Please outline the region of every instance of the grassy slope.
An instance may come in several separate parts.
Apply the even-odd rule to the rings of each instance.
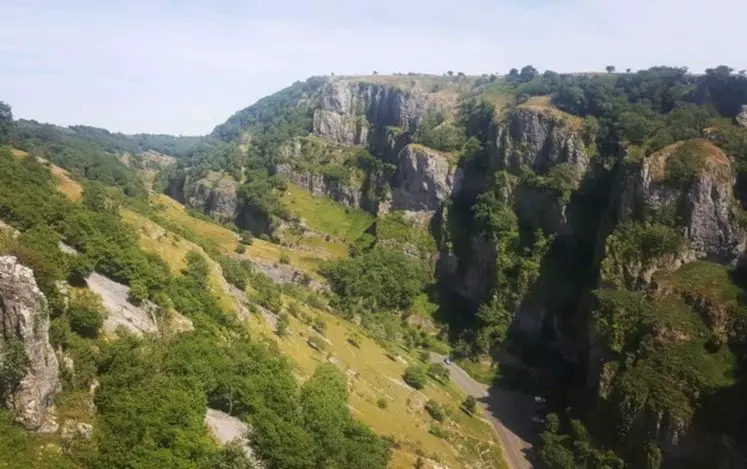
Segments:
[[[354,334],[364,335],[358,327],[331,314],[302,305],[302,309],[309,315],[322,317],[327,323],[327,344],[325,352],[320,352],[307,345],[308,338],[317,335],[311,328],[291,317],[291,335],[280,340],[274,333],[274,328],[261,316],[252,316],[248,322],[249,327],[256,333],[279,344],[281,350],[293,359],[301,377],[308,377],[319,363],[330,360],[346,371],[350,379],[350,404],[354,414],[380,434],[394,436],[400,447],[395,449],[390,466],[394,468],[411,468],[419,455],[451,467],[464,467],[468,464],[477,463],[483,467],[504,467],[499,447],[495,442],[491,426],[482,420],[466,416],[457,406],[465,397],[452,386],[443,387],[432,382],[423,392],[413,390],[402,383],[401,378],[405,365],[403,361],[395,361],[388,358],[386,350],[368,338],[362,337],[359,349],[348,343],[347,338]],[[159,253],[176,269],[181,268],[183,255],[195,246],[183,239],[176,241],[176,237],[144,218],[131,212],[125,212],[126,220],[138,228],[144,246]],[[225,253],[232,253],[237,239],[230,230],[189,216],[178,203],[158,197],[158,201],[167,207],[160,212],[170,220],[214,240]],[[277,260],[281,252],[286,253],[296,268],[313,268],[306,258],[307,254],[256,239],[244,256],[266,260]],[[434,399],[444,404],[449,410],[450,420],[444,425],[447,437],[442,439],[428,432],[436,423],[421,409],[427,399]],[[354,233],[365,225],[361,217],[355,224],[343,216],[340,220],[348,220],[338,226],[345,226]],[[381,396],[387,400],[387,409],[382,409],[376,403]],[[222,291],[218,288],[213,291],[221,297]],[[231,301],[224,296],[223,301]]]
[[[58,189],[73,201],[77,201],[81,199],[83,190],[80,184],[70,177],[67,171],[55,165],[50,164],[45,160],[41,158],[38,158],[39,161],[47,164],[51,172],[57,183]],[[29,155],[25,152],[17,149],[13,149],[13,155],[20,158]]]

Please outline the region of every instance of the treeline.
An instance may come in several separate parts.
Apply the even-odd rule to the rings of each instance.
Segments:
[[[0,148],[0,218],[22,231],[21,237],[1,236],[0,252],[16,255],[34,270],[38,283],[50,301],[52,344],[75,360],[75,374],[63,373],[65,392],[87,392],[94,379],[101,383],[95,398],[97,413],[93,439],[73,441],[60,452],[31,451],[33,438],[0,423],[0,440],[19,450],[0,454],[0,464],[12,467],[180,467],[185,468],[252,467],[240,451],[220,449],[211,441],[203,423],[206,405],[235,415],[252,424],[252,445],[268,468],[308,468],[327,467],[384,468],[389,456],[389,443],[352,418],[347,405],[346,379],[334,366],[320,368],[315,376],[299,389],[290,364],[268,346],[253,339],[233,316],[223,311],[208,291],[208,261],[197,252],[187,254],[185,270],[176,276],[157,255],[146,253],[138,246],[138,235],[118,218],[116,201],[102,185],[86,185],[81,205],[66,200],[57,190],[49,171],[33,158],[15,158],[7,147]],[[97,339],[105,313],[94,296],[66,303],[56,285],[62,279],[81,286],[92,269],[130,285],[133,301],[152,300],[159,308],[159,320],[165,320],[170,311],[176,310],[193,320],[195,331],[169,340],[141,339],[124,334],[114,341]],[[61,253],[58,244],[61,240],[80,251],[78,256]]]

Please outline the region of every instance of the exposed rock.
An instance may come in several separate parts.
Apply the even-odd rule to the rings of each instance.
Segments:
[[[656,214],[660,220],[675,217],[678,225],[684,228],[688,252],[683,253],[683,260],[702,259],[724,262],[733,262],[744,252],[746,239],[744,230],[739,225],[738,204],[733,192],[734,177],[729,158],[709,141],[699,139],[692,142],[702,152],[705,164],[698,172],[694,180],[685,187],[678,187],[666,180],[666,161],[684,142],[676,143],[646,158],[638,169],[627,177],[625,192],[622,197],[622,218],[641,217],[645,214]]]
[[[747,104],[743,104],[740,109],[740,111],[735,117],[735,121],[737,125],[743,128],[747,128]]]
[[[463,175],[462,170],[456,166],[450,155],[419,145],[411,144],[404,148],[400,154],[398,168],[393,186],[391,208],[395,210],[423,211],[434,212],[439,209],[442,203],[459,191]]]
[[[256,467],[260,468],[264,466],[254,453],[249,443],[249,439],[251,428],[241,420],[226,413],[218,410],[208,408],[204,420],[212,435],[219,443],[224,445],[233,442],[237,442],[244,450],[245,454],[252,464],[252,467]]]
[[[131,303],[128,298],[129,292],[129,287],[122,285],[94,272],[87,280],[88,288],[95,293],[101,296],[103,304],[109,313],[104,323],[103,330],[108,333],[114,333],[118,327],[123,327],[133,333],[139,335],[146,333],[154,333],[158,331],[153,314],[155,306],[146,301],[142,306],[137,306]]]
[[[181,173],[170,182],[167,192],[170,196],[188,207],[202,212],[210,216],[219,222],[235,222],[239,207],[238,198],[239,183],[229,176],[221,172],[211,171],[204,175],[198,175],[192,171],[187,170]]]
[[[0,231],[6,231],[10,234],[12,238],[16,238],[20,235],[20,231],[14,228],[10,225],[1,220],[0,221]]]
[[[339,180],[327,177],[325,175],[296,169],[290,164],[280,164],[276,166],[277,173],[285,176],[288,181],[306,190],[315,196],[320,197],[328,197],[346,206],[353,207],[359,207],[361,203],[362,192],[360,188],[356,188],[346,185]]]
[[[505,123],[499,126],[497,133],[496,148],[497,167],[506,169],[516,174],[520,173],[523,166],[527,166],[537,173],[545,173],[552,167],[560,163],[569,163],[581,174],[585,173],[591,160],[579,131],[563,123],[550,110],[539,110],[531,108],[517,108],[509,114]]]
[[[63,424],[60,431],[60,435],[63,439],[68,440],[79,438],[90,439],[93,435],[93,427],[91,424],[74,420],[66,420]]]
[[[58,362],[54,351],[49,341],[49,318],[47,300],[37,285],[32,270],[20,264],[16,258],[11,256],[2,256],[0,260],[0,353],[12,341],[17,341],[22,344],[28,363],[26,372],[9,398],[8,403],[15,411],[19,422],[29,430],[48,430],[54,427],[51,416],[52,397],[60,389]]]
[[[337,79],[326,83],[321,92],[321,109],[315,110],[313,126],[314,134],[342,144],[367,146],[372,137],[365,124],[370,123],[376,132],[384,131],[387,126],[398,127],[406,131],[414,130],[424,114],[429,110],[437,110],[441,108],[441,103],[430,99],[427,95],[414,91],[406,91],[393,86],[343,79]]]
[[[178,334],[184,332],[189,332],[194,330],[194,326],[192,321],[188,318],[176,311],[171,311],[169,317],[167,328],[169,332]]]

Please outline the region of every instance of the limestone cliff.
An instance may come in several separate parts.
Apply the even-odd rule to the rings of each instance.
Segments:
[[[404,148],[398,156],[398,163],[392,187],[392,193],[391,208],[395,210],[434,212],[438,210],[444,202],[456,195],[459,191],[464,172],[459,168],[451,155],[419,145],[411,144]]]
[[[223,172],[210,171],[203,175],[190,170],[184,170],[172,180],[167,190],[170,196],[188,207],[202,212],[221,222],[234,222],[236,218],[239,204],[238,199],[238,191],[239,183]]]
[[[398,127],[406,131],[413,131],[427,111],[441,109],[443,104],[424,93],[414,90],[404,90],[394,86],[351,79],[335,79],[325,84],[321,90],[320,108],[314,112],[313,133],[331,141],[347,145],[368,146],[370,142],[377,141],[379,133],[384,132],[386,127]]]
[[[683,230],[686,240],[685,250],[682,254],[682,260],[704,259],[727,263],[735,260],[744,252],[746,239],[744,229],[739,224],[740,208],[733,191],[735,177],[730,159],[713,144],[705,140],[697,140],[673,144],[648,157],[638,166],[634,166],[626,176],[624,192],[621,201],[621,220],[648,218],[661,223],[672,223]],[[698,170],[690,180],[683,183],[672,180],[669,167],[673,158],[687,158],[688,154],[681,154],[687,145],[697,159]]]
[[[60,387],[58,361],[49,340],[49,328],[50,324],[47,301],[37,285],[32,270],[19,263],[15,256],[0,257],[0,359],[6,359],[13,344],[19,344],[25,355],[27,365],[18,382],[12,383],[7,404],[15,411],[17,421],[30,430],[55,427],[48,422],[53,397]]]

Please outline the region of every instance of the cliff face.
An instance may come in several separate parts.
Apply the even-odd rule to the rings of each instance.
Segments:
[[[735,261],[745,249],[745,233],[739,222],[739,205],[735,197],[733,189],[735,178],[730,159],[719,148],[704,140],[676,143],[648,157],[626,177],[625,191],[622,197],[621,216],[623,220],[649,217],[656,221],[674,223],[683,230],[686,240],[686,250],[682,254],[683,260],[703,259],[726,263]],[[667,167],[669,159],[678,157],[675,153],[684,145],[689,145],[702,157],[701,166],[691,180],[679,186],[667,178]]]
[[[238,212],[238,193],[239,183],[227,175],[221,172],[211,171],[204,175],[198,176],[190,170],[182,170],[171,182],[167,190],[168,195],[188,207],[202,212],[221,222],[234,222]]]
[[[441,109],[442,105],[424,94],[376,83],[369,83],[353,80],[340,79],[328,82],[321,90],[321,107],[314,112],[313,134],[334,142],[349,145],[368,146],[370,142],[377,140],[380,133],[385,131],[385,127],[398,127],[405,131],[414,131],[425,113],[429,111]]]
[[[58,362],[49,340],[49,318],[46,299],[37,286],[33,273],[30,269],[19,264],[15,257],[5,256],[0,258],[0,356],[4,361],[22,349],[27,364],[17,383],[12,383],[7,403],[16,413],[16,420],[29,430],[39,430],[48,420],[52,398],[60,387]],[[14,373],[19,370],[5,370]],[[17,348],[15,352],[11,352],[11,348]]]
[[[418,145],[411,144],[404,148],[398,156],[399,161],[392,188],[391,208],[395,210],[434,212],[440,208],[443,203],[459,192],[463,175],[462,169],[456,166],[450,155]]]
[[[591,160],[589,150],[577,125],[565,122],[550,109],[520,108],[511,111],[501,120],[495,123],[490,145],[494,150],[489,154],[489,172],[481,167],[466,167],[460,186],[465,196],[475,197],[492,183],[484,177],[496,170],[503,171],[507,182],[502,190],[503,203],[513,208],[522,226],[535,230],[542,229],[547,236],[566,236],[574,233],[571,199],[590,172]],[[474,229],[470,229],[466,243],[469,254],[462,259],[442,260],[441,275],[450,279],[455,291],[477,305],[485,296],[495,275],[496,248],[482,238]],[[533,307],[532,316],[544,315],[541,298]],[[538,332],[541,321],[526,321]]]

